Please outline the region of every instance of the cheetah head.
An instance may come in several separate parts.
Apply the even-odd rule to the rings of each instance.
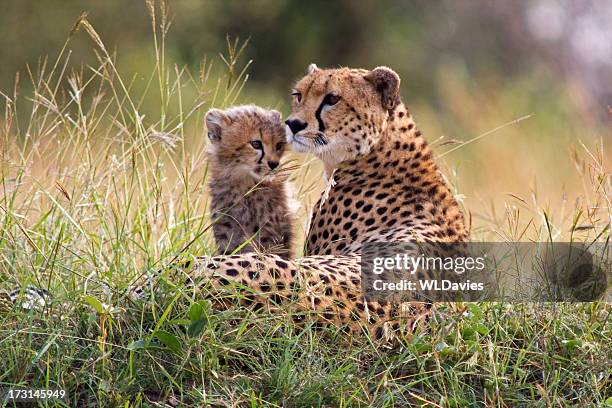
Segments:
[[[291,93],[292,97],[292,113],[286,122],[287,141],[295,151],[311,153],[318,157],[329,167],[368,153],[378,142],[386,126],[388,115],[400,102],[399,90],[400,78],[394,71],[386,67],[380,67],[370,70],[342,68],[338,69],[319,69],[316,65],[310,64],[307,75],[297,82]]]
[[[206,114],[206,126],[210,143],[208,151],[217,168],[225,169],[228,177],[235,176],[241,177],[249,176],[256,180],[260,180],[267,176],[278,167],[286,146],[284,126],[281,121],[281,115],[278,111],[265,109],[252,105],[235,106],[227,110],[211,109]]]

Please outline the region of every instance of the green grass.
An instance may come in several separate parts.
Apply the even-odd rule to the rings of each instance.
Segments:
[[[213,248],[206,208],[203,114],[208,107],[233,105],[245,83],[248,64],[240,63],[241,43],[228,41],[229,49],[218,66],[207,61],[197,74],[168,64],[164,58],[166,19],[150,5],[155,31],[156,64],[149,76],[123,78],[117,61],[85,19],[79,25],[92,39],[100,64],[72,73],[62,68],[69,57],[69,41],[56,59],[41,63],[27,79],[35,90],[32,95],[21,95],[16,91],[2,93],[4,117],[1,121],[0,250],[0,289],[11,290],[17,283],[48,288],[54,301],[40,312],[17,307],[0,309],[0,386],[60,387],[68,390],[68,406],[153,406],[157,402],[180,406],[494,406],[611,406],[612,305],[603,303],[539,305],[469,304],[443,305],[428,329],[392,348],[374,344],[366,335],[347,337],[340,328],[296,327],[288,314],[249,311],[236,307],[220,312],[182,286],[165,285],[158,298],[146,304],[127,301],[124,290],[141,276],[181,258],[211,254]],[[486,231],[504,239],[533,239],[574,232],[583,239],[609,239],[609,218],[600,212],[574,210],[569,224],[550,224],[546,207],[540,205],[529,223],[519,217],[520,208],[509,208],[505,217],[494,216]],[[609,208],[609,175],[603,162],[603,150],[575,160],[588,170],[595,197],[586,199],[590,208]],[[317,166],[306,161],[294,177],[301,201],[310,206],[320,183]]]
[[[61,310],[66,319],[48,319],[18,311],[2,317],[3,383],[36,386],[60,386],[67,389],[72,406],[151,406],[153,401],[175,402],[182,406],[218,405],[285,406],[519,406],[602,406],[612,390],[610,382],[610,307],[602,304],[566,304],[550,307],[465,304],[465,312],[434,321],[427,333],[419,333],[394,350],[376,347],[366,337],[346,338],[341,330],[328,329],[324,331],[295,327],[286,316],[258,314],[237,309],[213,313],[205,303],[177,304],[165,315],[167,302],[158,303],[157,312],[141,316],[136,308],[115,316],[100,313],[80,302],[70,302],[69,310]]]

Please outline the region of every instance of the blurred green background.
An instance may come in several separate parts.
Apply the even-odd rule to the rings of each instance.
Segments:
[[[168,14],[171,24],[166,41],[167,64],[186,66],[195,73],[204,58],[212,59],[220,70],[223,64],[217,56],[227,49],[226,37],[249,39],[242,62],[252,59],[248,80],[238,102],[252,102],[288,111],[287,94],[292,83],[302,75],[311,61],[322,67],[348,66],[370,68],[380,65],[390,66],[402,76],[402,96],[430,141],[468,140],[513,120],[530,114],[531,118],[509,126],[443,157],[441,164],[468,208],[474,212],[476,223],[497,218],[495,207],[508,208],[507,200],[536,212],[551,205],[562,219],[572,216],[560,205],[585,193],[584,164],[576,161],[576,150],[609,174],[609,144],[612,114],[612,2],[570,0],[561,2],[546,0],[501,2],[477,1],[323,1],[259,0],[253,1],[179,0],[168,3]],[[118,67],[127,77],[137,74],[135,88],[144,86],[155,60],[150,19],[144,1],[49,0],[45,1],[3,1],[0,7],[0,89],[10,94],[18,71],[22,88],[28,86],[27,64],[34,69],[47,54],[53,60],[63,45],[75,21],[84,10],[109,50],[116,52]],[[81,30],[71,39],[69,69],[79,69],[97,65],[91,38]],[[440,143],[439,154],[450,148]],[[152,110],[158,101],[151,101]]]
[[[445,96],[440,86],[446,71],[458,72],[469,85],[477,87],[486,80],[497,82],[501,86],[527,80],[532,82],[529,96],[554,102],[559,91],[576,85],[582,107],[591,110],[589,115],[605,116],[612,91],[612,27],[612,6],[609,2],[577,1],[520,0],[511,2],[461,1],[325,1],[257,0],[253,1],[177,0],[168,3],[171,25],[166,47],[170,57],[176,63],[196,68],[204,56],[214,56],[226,49],[226,35],[251,40],[244,56],[254,60],[249,88],[271,103],[283,101],[292,81],[300,76],[311,61],[326,67],[345,66],[372,67],[383,64],[393,67],[403,77],[403,94],[408,101],[427,101],[435,106],[444,105]],[[82,11],[87,11],[91,22],[111,50],[115,48],[125,70],[143,71],[152,54],[151,27],[144,2],[132,0],[99,1],[95,0],[49,0],[42,1],[3,1],[0,7],[0,49],[2,53],[0,89],[10,89],[16,70],[25,74],[25,63],[35,67],[41,56],[54,57],[64,42],[70,29]],[[73,65],[95,64],[91,42],[85,35],[79,35],[71,43]]]

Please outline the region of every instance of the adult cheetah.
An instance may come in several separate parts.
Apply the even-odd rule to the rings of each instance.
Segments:
[[[400,78],[393,70],[382,66],[371,71],[355,69],[322,70],[311,65],[308,75],[297,83],[293,91],[293,113],[286,122],[290,130],[288,138],[294,150],[313,153],[323,161],[327,173],[333,177],[333,186],[319,201],[312,216],[306,255],[359,253],[363,242],[379,241],[460,242],[468,238],[462,213],[433,159],[432,153],[399,96]]]

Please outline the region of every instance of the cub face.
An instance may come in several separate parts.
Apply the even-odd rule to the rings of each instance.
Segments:
[[[313,64],[308,67],[308,75],[299,80],[291,92],[292,98],[292,113],[286,122],[287,140],[295,151],[312,153],[328,164],[335,164],[368,153],[377,142],[384,128],[388,114],[399,102],[399,76],[389,68],[379,67],[371,71],[345,68],[335,69],[319,69]]]
[[[227,110],[212,109],[207,112],[205,120],[209,139],[211,143],[209,153],[215,160],[215,164],[231,171],[233,175],[247,176],[259,181],[278,167],[286,146],[284,126],[281,121],[281,115],[278,111],[268,110],[252,105],[231,107]]]

